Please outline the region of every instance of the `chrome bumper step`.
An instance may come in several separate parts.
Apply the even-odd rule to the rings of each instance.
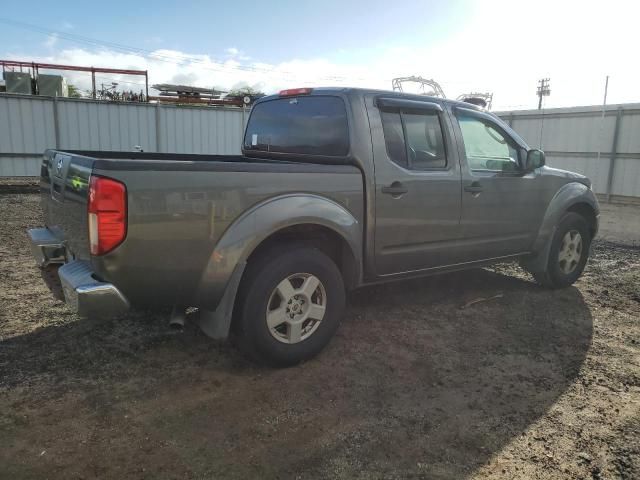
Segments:
[[[28,230],[28,234],[30,239],[31,251],[38,266],[43,267],[52,264],[60,264],[65,262],[65,248],[58,238],[55,237],[48,228],[37,228]]]
[[[58,272],[62,285],[66,303],[82,317],[109,317],[119,315],[129,310],[130,306],[128,301],[122,293],[112,284],[95,279],[89,262],[77,260],[66,264],[59,268]]]
[[[130,304],[124,295],[113,284],[96,279],[88,261],[76,260],[66,263],[67,257],[65,245],[46,227],[28,230],[32,253],[39,267],[46,267],[52,264],[62,264],[57,272],[60,279],[66,303],[79,315],[85,317],[109,317],[121,314],[130,309]]]

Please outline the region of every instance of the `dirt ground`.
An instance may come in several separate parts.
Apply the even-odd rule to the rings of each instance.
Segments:
[[[619,243],[623,243],[627,245],[640,246],[640,205],[630,205],[606,203],[601,203],[601,210],[600,227],[601,231],[600,240],[608,240]]]
[[[230,344],[212,342],[190,323],[181,334],[169,331],[161,314],[139,313],[105,322],[80,320],[51,295],[30,257],[24,229],[42,224],[35,194],[3,194],[0,203],[0,478],[86,479],[91,478],[205,479],[300,478],[368,479],[373,478],[448,478],[640,479],[640,248],[601,241],[595,243],[593,259],[577,286],[559,291],[544,291],[513,264],[362,289],[349,295],[348,311],[336,338],[318,358],[291,369],[275,370],[258,367],[244,360]],[[475,299],[500,296],[464,307]]]

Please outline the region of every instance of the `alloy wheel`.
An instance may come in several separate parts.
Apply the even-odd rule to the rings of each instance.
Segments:
[[[266,322],[272,336],[280,342],[291,344],[298,343],[310,337],[317,329],[325,316],[327,299],[325,287],[317,277],[308,273],[297,273],[287,277],[278,284],[271,294],[266,311]]]

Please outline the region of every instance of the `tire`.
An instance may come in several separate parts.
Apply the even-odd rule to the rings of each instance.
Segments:
[[[587,222],[581,215],[570,211],[562,217],[554,234],[549,254],[548,263],[544,272],[531,272],[536,281],[547,288],[556,289],[570,286],[580,277],[587,263],[591,244],[591,236]],[[573,248],[568,247],[573,243]]]
[[[234,319],[234,329],[237,343],[242,351],[260,363],[265,363],[274,366],[291,366],[314,357],[326,346],[337,330],[345,309],[345,289],[341,273],[331,258],[316,248],[300,245],[289,245],[288,248],[273,249],[265,252],[249,264],[241,285],[236,306],[237,315]]]

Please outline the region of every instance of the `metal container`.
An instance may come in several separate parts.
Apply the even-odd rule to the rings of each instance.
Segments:
[[[29,94],[34,94],[31,75],[29,73],[19,72],[11,72],[5,71],[3,74],[6,84],[6,93]]]
[[[39,95],[55,97],[68,97],[68,88],[65,77],[58,75],[39,74],[37,78],[38,92]]]

